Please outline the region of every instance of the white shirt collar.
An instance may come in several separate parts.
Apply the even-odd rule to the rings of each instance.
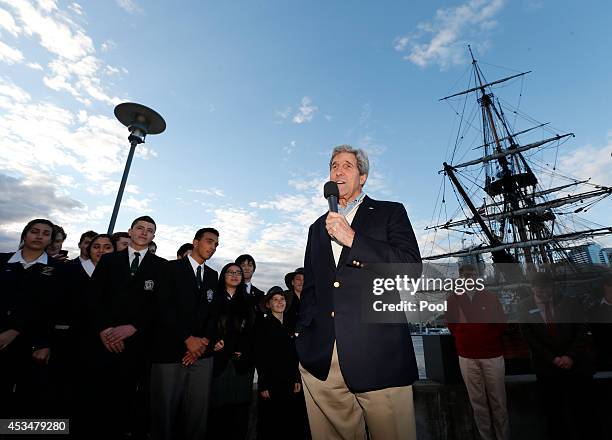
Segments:
[[[202,267],[202,276],[203,278],[203,273],[205,269],[204,266],[205,266],[205,262],[204,262],[201,264],[200,264],[190,255],[188,255],[188,259],[191,265],[195,275],[196,273],[197,275],[197,267]]]
[[[600,304],[603,305],[612,306],[612,304],[606,300],[605,295],[602,299]]]
[[[148,251],[148,247],[142,250],[137,251],[130,246],[128,246],[128,253],[130,261],[131,262],[135,256],[134,253],[137,252],[139,253],[140,257],[140,262],[143,259]]]
[[[44,264],[48,264],[48,257],[45,251],[35,260],[30,262],[25,261],[22,254],[22,250],[18,250],[9,260],[8,263],[21,263],[25,269],[27,269],[35,264],[39,263]]]
[[[85,259],[80,256],[79,255],[79,259],[82,266],[84,270],[85,270],[89,277],[91,277],[95,269],[95,266],[91,260],[92,259]]]

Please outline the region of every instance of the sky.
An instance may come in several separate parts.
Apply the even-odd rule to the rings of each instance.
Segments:
[[[327,210],[321,189],[328,177],[329,154],[334,146],[347,143],[368,151],[372,168],[364,191],[373,198],[404,202],[424,254],[433,249],[424,226],[431,223],[441,178],[438,173],[456,136],[454,107],[438,98],[465,89],[470,61],[466,46],[470,43],[488,79],[494,79],[530,69],[532,73],[500,90],[525,112],[562,133],[574,132],[576,137],[555,150],[557,165],[566,174],[612,186],[612,88],[610,82],[611,4],[602,0],[586,2],[533,0],[379,1],[178,1],[108,0],[104,1],[0,0],[0,252],[16,250],[20,231],[30,218],[47,217],[64,227],[69,235],[64,246],[75,257],[79,235],[87,229],[106,232],[129,147],[127,130],[113,116],[113,107],[122,102],[137,102],[155,109],[165,118],[168,129],[137,148],[115,231],[127,230],[133,218],[147,213],[157,221],[158,254],[168,258],[201,227],[212,226],[220,230],[220,245],[210,265],[218,269],[241,253],[251,253],[259,264],[253,282],[262,288],[283,284],[283,275],[302,265],[308,226]],[[610,226],[612,207],[610,197],[588,213],[588,219]]]

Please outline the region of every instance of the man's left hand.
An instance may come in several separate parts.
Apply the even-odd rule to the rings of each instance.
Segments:
[[[342,245],[350,248],[352,246],[355,233],[343,215],[333,212],[329,212],[326,218],[326,228],[329,235]]]

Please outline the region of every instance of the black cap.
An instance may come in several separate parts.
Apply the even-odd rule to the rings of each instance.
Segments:
[[[285,276],[285,283],[287,287],[289,290],[293,290],[292,282],[295,277],[295,275],[300,274],[304,275],[304,267],[299,267],[301,268],[297,268],[294,272],[287,273]]]
[[[265,295],[262,298],[259,305],[260,309],[263,313],[267,313],[269,312],[269,308],[267,306],[268,301],[276,294],[280,294],[284,296],[284,290],[279,286],[273,286],[273,287],[269,289]]]

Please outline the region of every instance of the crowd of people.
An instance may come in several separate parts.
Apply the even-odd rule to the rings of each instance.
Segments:
[[[257,429],[258,438],[308,438],[308,427],[297,356],[293,340],[304,278],[302,267],[285,276],[286,290],[276,285],[265,294],[251,283],[257,264],[251,255],[243,254],[217,272],[206,264],[219,245],[219,232],[212,227],[196,230],[193,241],[179,247],[176,260],[167,261],[157,255],[153,240],[157,226],[150,216],[136,218],[128,231],[109,235],[87,230],[78,241],[79,256],[70,260],[62,249],[66,231],[46,219],[33,219],[23,229],[18,252],[0,254],[0,412],[4,418],[68,418],[73,438],[116,438],[191,439],[214,438],[245,439],[249,430]],[[258,376],[256,429],[251,418],[255,370]]]

